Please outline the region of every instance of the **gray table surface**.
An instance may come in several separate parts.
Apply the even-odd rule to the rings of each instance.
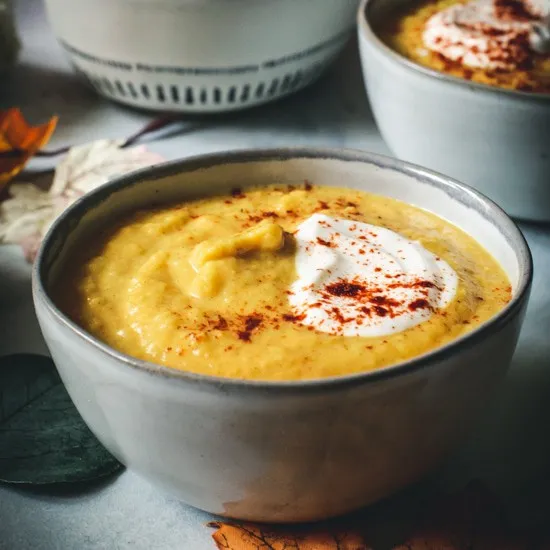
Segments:
[[[536,273],[530,308],[511,371],[466,445],[442,468],[437,477],[444,485],[457,486],[473,477],[482,478],[507,500],[513,513],[526,519],[549,517],[550,505],[545,495],[550,488],[550,436],[550,372],[547,355],[550,345],[550,294],[547,275],[550,270],[550,227],[521,224],[534,255]],[[0,550],[78,550],[82,549],[205,550],[214,548],[206,522],[210,517],[164,495],[129,471],[87,491],[69,489],[33,491],[0,486]],[[268,146],[307,145],[347,147],[389,153],[377,131],[365,96],[355,45],[351,46],[319,84],[289,99],[264,108],[223,117],[191,118],[149,146],[169,159],[218,150]],[[33,122],[40,122],[55,112],[61,116],[51,147],[108,137],[121,137],[131,134],[149,119],[147,115],[107,103],[79,85],[48,28],[41,0],[17,0],[17,20],[24,44],[21,60],[13,76],[0,82],[0,107],[19,105]],[[16,246],[0,246],[0,355],[18,352],[47,352],[32,310],[29,268]]]

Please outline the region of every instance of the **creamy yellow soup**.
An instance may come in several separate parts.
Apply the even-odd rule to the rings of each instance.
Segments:
[[[449,60],[438,53],[428,49],[423,40],[423,33],[429,19],[434,15],[456,4],[466,4],[472,0],[429,0],[412,2],[404,11],[395,13],[393,18],[382,32],[381,37],[391,48],[408,59],[428,68],[470,81],[512,90],[541,93],[550,93],[550,55],[538,54],[533,53],[528,63],[510,70],[493,70],[466,66],[458,62]]]
[[[497,262],[473,239],[458,228],[428,212],[396,200],[349,189],[315,186],[308,183],[293,187],[275,185],[244,190],[149,211],[139,211],[97,237],[84,255],[76,259],[74,270],[61,280],[56,293],[58,305],[82,327],[114,348],[135,357],[182,370],[230,378],[264,380],[298,380],[336,376],[373,370],[423,354],[460,337],[496,314],[511,298],[510,282]],[[420,243],[427,250],[448,263],[458,276],[458,287],[451,303],[414,327],[384,336],[366,337],[330,334],[305,325],[289,304],[289,290],[296,279],[296,246],[292,239],[299,224],[316,213],[386,228]]]

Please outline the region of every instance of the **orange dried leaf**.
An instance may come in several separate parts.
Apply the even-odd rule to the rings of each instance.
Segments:
[[[234,524],[219,522],[213,522],[208,525],[217,529],[213,536],[219,550],[363,550],[370,550],[363,538],[358,532],[349,531],[335,532],[292,530],[285,530],[274,527],[269,527],[247,524]]]
[[[247,524],[242,525],[219,522],[208,524],[218,530],[212,535],[219,550],[366,550],[388,548],[395,550],[550,550],[550,522],[521,527],[512,524],[502,502],[481,482],[473,482],[460,492],[450,495],[439,495],[422,504],[417,501],[416,505],[406,513],[410,529],[404,543],[393,545],[386,539],[385,543],[367,545],[364,538],[366,517],[362,515],[336,524],[327,523],[322,527],[294,527],[289,529]],[[369,539],[376,540],[376,524],[369,524]],[[391,515],[394,521],[396,516],[391,511]]]
[[[48,142],[56,127],[58,118],[53,116],[46,124],[33,127],[28,124],[18,108],[13,108],[6,111],[0,111],[0,188],[20,172],[29,159]]]

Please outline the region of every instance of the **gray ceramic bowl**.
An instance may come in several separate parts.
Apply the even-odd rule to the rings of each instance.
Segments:
[[[394,13],[395,9],[408,4],[411,0],[362,0],[358,14],[358,30],[363,72],[373,114],[384,140],[395,155],[404,160],[420,164],[449,175],[474,187],[494,200],[512,216],[522,219],[541,221],[550,221],[550,94],[534,94],[510,91],[474,83],[427,69],[409,61],[386,46],[377,35],[378,30]]]
[[[445,177],[396,160],[359,152],[303,149],[215,154],[171,163],[125,176],[83,197],[57,220],[45,239],[33,270],[33,291],[36,310],[42,331],[64,383],[82,416],[104,445],[124,463],[152,482],[198,508],[235,518],[272,522],[316,520],[348,512],[386,496],[421,477],[452,450],[472,424],[489,393],[506,372],[515,347],[529,293],[532,266],[529,250],[519,230],[499,208],[472,190]],[[187,373],[137,360],[115,351],[72,323],[53,303],[48,290],[71,260],[71,252],[99,227],[133,209],[220,192],[228,192],[232,187],[274,183],[297,183],[306,178],[320,185],[340,185],[385,194],[433,211],[470,233],[498,259],[512,280],[514,298],[509,305],[487,324],[453,343],[406,363],[364,374],[303,382],[273,383],[229,380]]]

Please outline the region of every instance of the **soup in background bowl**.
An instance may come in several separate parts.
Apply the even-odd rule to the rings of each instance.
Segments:
[[[359,152],[298,149],[226,153],[173,162],[125,176],[80,199],[56,221],[43,243],[33,271],[33,294],[40,325],[63,381],[82,416],[101,441],[117,458],[152,482],[200,509],[234,518],[272,522],[312,521],[340,515],[383,498],[421,477],[455,448],[508,368],[520,330],[531,282],[531,259],[526,243],[514,223],[495,205],[471,189],[442,176],[396,160]],[[391,326],[386,317],[356,311],[357,303],[340,302],[356,312],[352,322],[339,325],[331,309],[290,322],[280,337],[262,321],[236,326],[240,313],[223,302],[223,296],[243,295],[243,304],[269,302],[266,295],[312,274],[302,272],[294,257],[315,240],[315,262],[332,257],[330,242],[345,236],[348,249],[360,256],[362,236],[379,246],[381,235],[388,250],[403,250],[404,263],[420,270],[418,258],[440,269],[427,273],[420,288],[430,292],[419,299],[442,306],[409,310],[409,304],[382,304],[370,290],[353,281],[324,281],[338,286],[337,298],[345,300],[366,292],[370,308],[380,307],[395,314],[395,323],[417,323],[391,337],[428,325],[440,309],[453,308],[453,272],[464,280],[464,267],[445,247],[468,252],[477,270],[469,279],[476,282],[477,311],[493,300],[494,307],[480,322],[450,339],[373,366],[371,350],[345,352],[345,343],[374,338],[379,349],[386,345],[371,333]],[[137,345],[115,342],[116,330],[103,331],[111,323],[127,333],[129,327],[117,320],[132,284],[145,287],[136,303],[142,333],[161,328],[161,338],[171,339],[169,307],[203,303],[199,321],[226,306],[221,327],[211,329],[219,336],[190,355],[210,354],[213,370],[190,368],[147,355],[159,340],[151,338],[143,356]],[[207,222],[187,234],[183,231],[172,250],[179,252],[181,267],[192,262],[195,268],[178,280],[176,265],[162,259],[162,240],[205,215]],[[300,316],[299,308],[309,308],[316,286],[303,290],[291,288],[276,316]],[[163,310],[156,287],[167,287],[167,272],[182,292],[164,295],[168,308]],[[251,350],[256,340],[259,345],[241,361],[226,348],[235,344]],[[90,299],[88,313],[73,293],[76,288]],[[221,201],[237,217],[217,219]],[[219,278],[211,266],[196,280],[203,267],[214,262],[226,276]],[[308,344],[321,366],[307,366]],[[423,283],[438,272],[437,289]],[[416,240],[422,241],[414,255],[408,247]],[[394,234],[407,239],[397,249]],[[293,222],[286,211],[302,212]],[[280,216],[260,216],[257,212],[279,212]],[[292,376],[264,376],[273,373],[293,372]],[[420,316],[396,314],[403,308]],[[99,310],[93,300],[105,300]],[[458,316],[473,314],[459,308]],[[105,312],[113,307],[113,319]]]
[[[381,36],[388,45],[403,56],[421,65],[461,79],[510,90],[546,94],[550,94],[550,55],[542,39],[538,40],[545,25],[544,19],[550,16],[550,5],[543,0],[420,0],[396,10],[385,28],[381,29]]]

